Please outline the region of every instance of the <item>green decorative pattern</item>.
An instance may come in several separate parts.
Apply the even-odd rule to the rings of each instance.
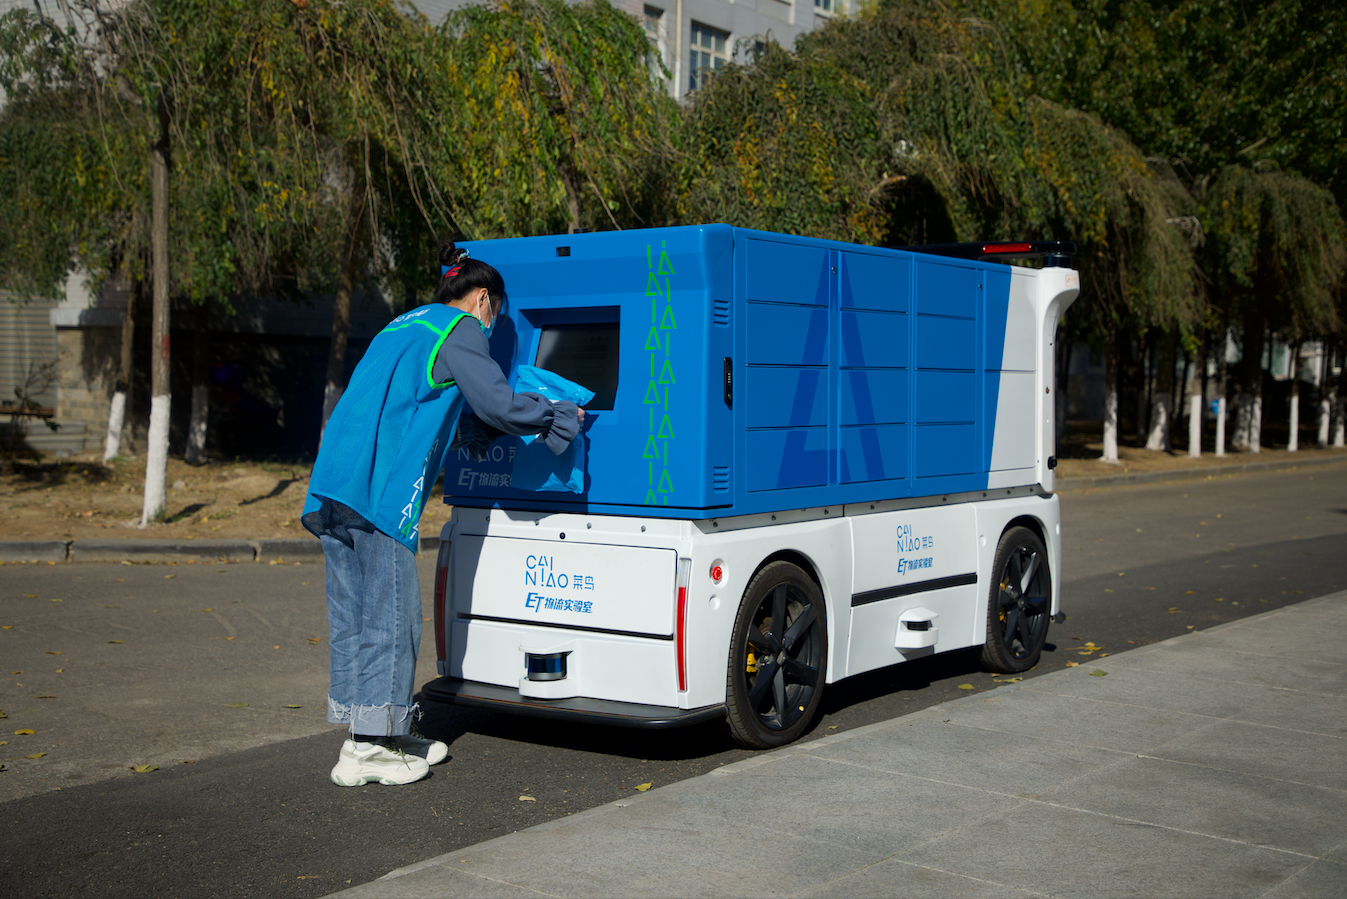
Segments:
[[[672,332],[677,329],[671,294],[671,278],[675,273],[662,241],[657,261],[651,244],[647,246],[647,275],[645,295],[651,298],[651,325],[643,347],[649,354],[649,379],[644,398],[649,417],[649,434],[643,452],[648,471],[647,491],[644,505],[668,505],[674,488],[669,470],[669,444],[675,437],[670,415],[671,388],[677,384],[671,361]]]

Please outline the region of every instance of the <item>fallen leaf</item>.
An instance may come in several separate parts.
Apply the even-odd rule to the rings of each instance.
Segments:
[[[122,560],[121,559],[120,564],[126,566],[130,566],[132,563],[128,560]]]
[[[1099,658],[1101,658],[1101,659],[1110,655],[1110,653],[1106,652],[1099,654]]]
[[[119,605],[106,605],[103,607],[110,609],[119,609],[122,607]]]
[[[1216,602],[1223,602],[1224,600],[1223,598],[1219,597],[1218,597],[1213,600]]]
[[[59,598],[54,598],[47,601],[55,603],[63,602],[63,599]]]
[[[39,759],[43,757],[48,753],[45,752],[35,753],[26,755],[25,758],[32,759]]]
[[[188,759],[184,759],[180,761],[183,764],[194,764],[195,760]]]
[[[245,702],[246,703],[237,703],[227,704],[227,707],[234,708],[244,708],[249,706],[249,704]]]
[[[536,800],[533,796],[522,795],[519,797],[519,801],[524,802],[536,802]]]
[[[15,731],[14,734],[19,735],[31,735],[35,734],[35,731],[31,729],[21,729]]]
[[[54,695],[40,695],[35,698],[46,700],[56,699],[57,697]]]
[[[62,653],[62,651],[52,651],[48,650],[50,651],[46,651],[46,654],[57,655],[63,654]]]
[[[1186,629],[1191,630],[1195,628],[1195,626],[1190,625],[1186,627],[1188,628]]]
[[[177,576],[174,574],[167,574],[169,575],[164,575],[164,578],[167,579],[175,578]]]
[[[3,625],[5,626],[0,626],[0,628],[8,630],[8,629],[12,629],[13,626],[7,625]]]
[[[1184,590],[1184,595],[1194,595],[1195,591],[1191,590],[1186,590],[1185,592]]]
[[[1107,672],[1099,669],[1096,669],[1090,672],[1090,676],[1100,677],[1107,676]]]
[[[159,766],[154,764],[145,764],[130,766],[131,770],[136,773],[147,773],[159,770]]]
[[[958,685],[957,689],[962,690],[973,690],[974,686],[971,684],[962,684]]]
[[[827,730],[834,730],[838,728],[838,725],[828,726]]]
[[[204,608],[200,610],[203,613],[209,613],[213,611],[213,607],[211,608]]]
[[[10,673],[13,675],[22,675],[24,671],[20,670],[15,670]]]
[[[636,786],[635,789],[640,792],[644,792],[648,790],[652,787],[652,782],[647,782]]]
[[[308,642],[311,644],[316,644],[320,643],[322,638],[318,637],[308,638]]]
[[[1113,589],[1109,588],[1104,588],[1103,592],[1108,593],[1110,593],[1114,592]]]
[[[230,636],[226,637],[221,638],[226,641],[231,641],[235,639],[235,637],[233,636]]]
[[[120,640],[109,640],[108,643],[111,644],[121,644],[125,642],[121,640]]]
[[[38,594],[26,594],[24,595],[28,598],[37,598]]]
[[[299,704],[286,704],[283,708],[294,709],[298,709],[304,707]]]
[[[999,681],[999,683],[1010,684],[1021,682],[1023,679],[1023,677],[1012,677],[1008,678],[1005,678]]]
[[[1080,663],[1076,662],[1069,661],[1065,663],[1065,667],[1069,668],[1074,667],[1078,667]]]

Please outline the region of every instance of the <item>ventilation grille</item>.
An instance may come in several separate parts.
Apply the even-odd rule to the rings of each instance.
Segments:
[[[717,466],[713,468],[713,479],[712,481],[713,491],[717,493],[727,493],[730,488],[730,468],[727,466]]]
[[[730,319],[730,303],[728,299],[715,299],[713,302],[713,324],[718,327],[728,327]]]

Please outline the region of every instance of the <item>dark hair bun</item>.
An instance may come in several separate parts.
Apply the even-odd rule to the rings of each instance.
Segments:
[[[453,240],[449,240],[441,242],[438,257],[439,264],[445,266],[454,266],[464,258],[467,254],[465,250],[457,248]]]

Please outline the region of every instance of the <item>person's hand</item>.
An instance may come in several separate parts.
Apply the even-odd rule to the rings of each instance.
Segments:
[[[584,408],[578,408],[578,418],[580,422],[583,422],[586,414]]]

